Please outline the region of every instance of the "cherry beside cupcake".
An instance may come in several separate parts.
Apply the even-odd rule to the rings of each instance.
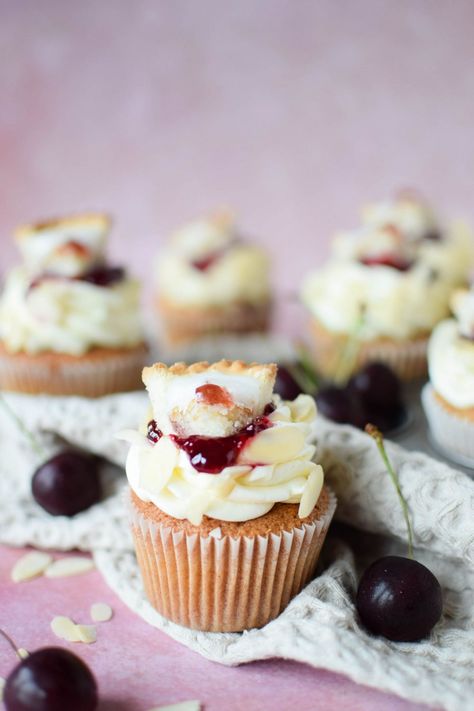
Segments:
[[[131,442],[126,468],[131,489],[130,500],[131,521],[137,556],[150,602],[162,615],[180,624],[201,630],[235,631],[262,626],[277,615],[310,579],[335,508],[335,497],[323,483],[323,469],[312,461],[316,449],[311,443],[316,410],[313,398],[301,394],[295,401],[283,401],[273,394],[276,365],[245,364],[239,361],[222,361],[213,364],[199,363],[189,366],[179,363],[169,368],[160,363],[144,370],[143,378],[151,398],[153,418],[144,430],[124,432],[121,436]]]
[[[100,214],[83,214],[20,227],[14,235],[24,262],[8,275],[0,301],[0,389],[19,392],[96,397],[110,393],[135,389],[140,385],[140,372],[145,360],[147,351],[139,316],[139,283],[128,277],[123,269],[107,263],[104,251],[111,222],[107,216]]]
[[[206,219],[201,219],[186,225],[176,232],[157,262],[156,279],[156,304],[165,340],[171,345],[189,342],[207,336],[235,333],[241,334],[266,331],[270,322],[271,302],[268,257],[262,249],[243,240],[232,217],[225,212]]]
[[[316,367],[327,378],[337,378],[341,355],[350,341],[357,341],[358,352],[354,362],[354,371],[370,359],[386,362],[405,380],[422,376],[426,371],[426,350],[428,338],[433,327],[449,313],[449,297],[455,287],[466,283],[473,258],[472,238],[468,229],[458,222],[445,229],[440,226],[429,207],[418,197],[412,194],[403,194],[393,201],[370,206],[364,210],[362,227],[352,232],[340,234],[334,241],[333,256],[327,265],[307,277],[302,290],[302,299],[311,314],[311,326]]]

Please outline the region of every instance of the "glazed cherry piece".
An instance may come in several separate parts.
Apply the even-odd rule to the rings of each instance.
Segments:
[[[356,605],[361,621],[370,632],[394,641],[418,641],[426,637],[440,618],[442,613],[442,594],[439,582],[430,570],[420,563],[412,559],[398,556],[386,556],[375,561],[364,573],[360,581],[357,593]]]
[[[17,665],[6,681],[3,698],[7,711],[94,711],[98,704],[98,693],[96,680],[88,667],[79,657],[63,648],[48,647],[35,651]]]
[[[361,428],[365,426],[366,417],[362,400],[354,395],[347,387],[328,386],[319,390],[316,397],[317,406],[320,413],[327,418],[337,423],[348,424]]]
[[[32,493],[35,500],[42,508],[52,515],[57,516],[62,515],[70,517],[86,509],[101,500],[102,492],[99,474],[98,458],[92,455],[71,449],[62,451],[45,462],[35,471],[32,481]]]
[[[274,388],[274,392],[280,395],[283,400],[293,400],[304,391],[293,376],[288,368],[283,365],[279,365],[278,367],[276,379]],[[292,367],[298,367],[296,364]]]

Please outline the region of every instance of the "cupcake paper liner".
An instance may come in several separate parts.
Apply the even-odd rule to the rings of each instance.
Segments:
[[[436,396],[433,386],[429,383],[424,386],[422,393],[422,403],[429,425],[434,444],[440,446],[451,458],[469,466],[474,466],[474,420],[463,418],[462,411],[457,415],[452,411],[446,409]]]
[[[239,302],[221,306],[205,306],[201,307],[189,306],[177,306],[163,299],[156,299],[156,305],[160,318],[165,340],[170,344],[177,344],[192,341],[208,335],[223,333],[240,333],[263,332],[269,329],[272,306],[270,300],[255,304]]]
[[[0,349],[0,390],[31,394],[74,395],[95,398],[118,392],[124,392],[141,388],[141,371],[145,363],[148,350],[144,343],[128,349],[95,349],[81,356],[73,356],[56,353],[46,353],[31,355],[23,353],[11,354],[4,349]]]
[[[354,369],[358,369],[366,363],[372,361],[380,361],[385,363],[393,369],[402,380],[411,380],[423,377],[427,372],[427,364],[426,355],[428,340],[428,336],[419,336],[411,340],[398,341],[387,339],[379,339],[361,343]],[[312,320],[311,325],[313,340],[313,351],[316,367],[323,376],[331,379],[337,374],[342,353],[349,337],[341,334],[332,333],[326,329],[316,320]]]
[[[336,498],[330,491],[327,511],[313,523],[305,523],[291,531],[239,537],[189,534],[182,530],[175,530],[147,519],[133,504],[129,495],[132,530],[138,563],[142,574],[146,594],[151,604],[161,615],[180,625],[198,630],[220,632],[229,632],[261,627],[278,616],[288,603],[310,580],[315,570],[321,548],[336,507]]]

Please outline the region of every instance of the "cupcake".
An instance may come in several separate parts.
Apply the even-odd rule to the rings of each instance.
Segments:
[[[272,393],[277,366],[222,361],[209,365],[206,361],[187,366],[181,362],[170,367],[160,364],[144,369],[143,378],[150,396],[153,418],[142,431],[127,431],[120,435],[131,442],[126,467],[130,487],[129,504],[133,536],[146,594],[158,612],[175,623],[199,630],[228,632],[260,627],[277,616],[314,574],[318,556],[335,508],[335,497],[323,483],[323,469],[312,461],[316,449],[312,444],[316,406],[312,397],[301,395],[293,401],[283,401]]]
[[[202,337],[225,333],[242,334],[267,331],[269,325],[271,306],[268,257],[263,250],[244,241],[238,232],[233,219],[227,214],[219,214],[211,218],[199,220],[185,226],[174,234],[169,246],[158,260],[156,274],[156,304],[161,321],[164,339],[172,346],[194,341]]]
[[[309,275],[303,284],[302,299],[310,313],[316,365],[323,376],[331,379],[345,377],[369,360],[383,361],[393,368],[401,378],[407,380],[425,375],[427,341],[434,326],[449,314],[449,298],[455,288],[466,283],[473,260],[472,236],[466,226],[460,223],[454,224],[447,230],[442,230],[429,207],[414,195],[404,194],[392,202],[369,206],[363,210],[363,226],[352,232],[339,235],[334,242],[332,258],[326,266]]]
[[[428,348],[428,360],[430,383],[425,386],[422,395],[423,403],[434,442],[455,458],[470,460],[470,464],[474,464],[474,290],[459,290],[452,295],[452,308],[455,318],[445,320],[434,329]]]
[[[100,214],[84,214],[21,227],[15,232],[16,241],[24,261],[8,275],[0,301],[0,389],[19,392],[96,397],[111,393],[135,389],[140,386],[140,375],[147,353],[139,316],[139,283],[127,277],[123,268],[109,266],[105,259],[105,245],[110,226],[109,218]]]

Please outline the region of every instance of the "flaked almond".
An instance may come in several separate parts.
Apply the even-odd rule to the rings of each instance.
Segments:
[[[54,561],[51,565],[49,565],[44,573],[46,577],[51,578],[67,577],[82,574],[90,571],[95,567],[92,558],[73,556]]]
[[[64,616],[55,616],[51,622],[51,628],[53,632],[58,638],[71,642],[76,642],[81,641],[78,633],[76,624],[68,617]]]
[[[92,605],[90,611],[91,619],[95,622],[102,622],[109,621],[112,617],[113,613],[112,609],[108,604],[99,602]]]
[[[40,551],[31,551],[18,559],[11,572],[11,579],[15,582],[25,581],[40,576],[50,566],[53,560],[51,555]]]
[[[156,707],[148,711],[200,711],[201,707],[200,701],[196,700],[189,700],[191,701],[186,701],[164,706]]]
[[[86,625],[78,624],[76,626],[76,630],[81,642],[88,644],[94,643],[97,639],[97,634],[95,626],[91,625]]]

